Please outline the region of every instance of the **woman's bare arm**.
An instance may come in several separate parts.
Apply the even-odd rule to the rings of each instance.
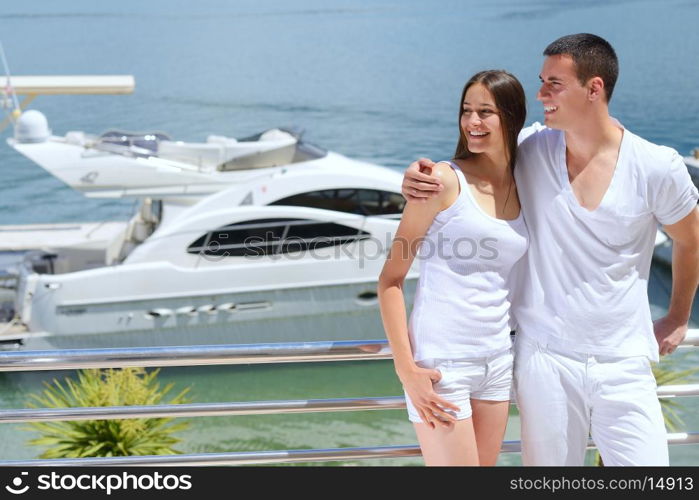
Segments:
[[[442,408],[450,408],[459,411],[457,407],[435,394],[431,383],[439,381],[440,375],[437,370],[428,370],[418,367],[414,362],[408,333],[407,318],[403,289],[404,280],[413,262],[419,246],[438,212],[452,204],[458,195],[458,181],[456,176],[448,165],[440,164],[435,167],[435,173],[445,180],[445,189],[424,203],[407,202],[387,259],[379,279],[378,292],[383,323],[393,355],[396,372],[423,420],[433,426],[433,420],[428,413],[436,414],[442,418],[453,421],[453,417],[445,412]]]

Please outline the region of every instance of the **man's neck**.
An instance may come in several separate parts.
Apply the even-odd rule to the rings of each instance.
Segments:
[[[594,115],[581,121],[574,129],[565,130],[566,150],[567,158],[574,158],[579,161],[585,163],[601,152],[609,149],[618,150],[623,136],[623,131],[615,120],[611,118],[607,112],[598,116]]]

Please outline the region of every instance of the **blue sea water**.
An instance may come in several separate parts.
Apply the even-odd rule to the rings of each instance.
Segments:
[[[608,39],[619,53],[621,72],[611,105],[612,113],[630,130],[654,142],[671,146],[684,155],[699,144],[699,2],[692,0],[631,0],[605,1],[549,0],[439,1],[299,0],[292,2],[273,0],[134,1],[109,2],[40,0],[22,4],[5,2],[0,9],[0,37],[14,75],[134,74],[136,91],[128,96],[41,96],[29,106],[45,113],[55,134],[76,130],[98,133],[110,128],[165,131],[182,140],[202,140],[209,134],[244,136],[278,125],[303,126],[309,141],[352,157],[402,169],[416,157],[446,158],[452,154],[457,135],[456,118],[461,87],[469,76],[480,69],[505,68],[521,79],[528,96],[529,122],[542,119],[541,105],[535,100],[543,47],[562,34],[591,31]],[[401,412],[373,413],[358,417],[304,417],[283,425],[246,417],[242,420],[202,419],[188,436],[186,451],[214,451],[415,442]],[[133,211],[133,203],[119,200],[90,200],[79,195],[4,144],[0,144],[0,224],[123,219]],[[241,369],[213,368],[194,372],[202,400],[262,399],[260,391],[271,397],[288,397],[267,389],[279,377],[293,377],[285,392],[301,386],[329,398],[341,395],[309,383],[321,368],[255,368],[246,376]],[[0,403],[6,407],[21,404],[25,392],[36,389],[43,374],[0,376]],[[373,386],[377,396],[400,393],[389,366],[378,363],[370,370],[355,368],[353,378],[371,385],[372,376],[388,380]],[[0,456],[6,458],[32,457],[35,451],[23,446],[14,426],[1,427]],[[675,463],[698,463],[699,450],[694,445],[672,455]],[[359,396],[364,383],[336,386],[343,395]],[[164,371],[164,375],[182,383],[189,381],[188,371]],[[236,386],[233,392],[214,391],[217,379]],[[347,378],[341,368],[334,368],[329,379],[339,383]],[[240,390],[230,373],[242,377],[250,391]],[[688,420],[699,424],[694,403]],[[3,142],[12,132],[0,132]]]

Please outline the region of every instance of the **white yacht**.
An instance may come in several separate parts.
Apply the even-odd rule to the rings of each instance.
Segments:
[[[111,130],[100,135],[93,135],[75,131],[62,136],[51,135],[46,119],[39,111],[30,110],[23,113],[15,125],[15,137],[7,140],[10,146],[74,189],[89,197],[116,198],[151,196],[166,197],[197,198],[224,189],[234,183],[255,178],[270,168],[304,163],[324,157],[328,154],[300,141],[300,131],[273,129],[242,139],[212,135],[201,143],[175,141],[163,132],[131,132]],[[317,166],[324,167],[328,162],[318,162]]]
[[[322,170],[300,167],[276,169],[262,177],[230,186],[191,205],[145,198],[137,214],[127,222],[14,226],[0,226],[0,259],[4,259],[4,300],[1,308],[6,324],[0,343],[27,348],[57,348],[374,339],[382,335],[375,288],[383,261],[403,207],[400,173],[332,154],[335,167]],[[411,301],[417,272],[410,273],[406,287]]]
[[[205,143],[178,143],[161,134],[108,133],[98,137],[79,133],[51,136],[45,118],[37,112],[26,112],[17,122],[11,145],[87,196],[133,197],[139,200],[139,211],[128,221],[0,226],[0,345],[7,349],[24,349],[354,340],[381,338],[382,330],[376,294],[377,279],[405,203],[400,192],[402,176],[393,170],[342,156],[305,143],[299,136],[276,128],[246,140],[211,138]],[[407,300],[412,301],[417,274],[416,267],[406,281]]]

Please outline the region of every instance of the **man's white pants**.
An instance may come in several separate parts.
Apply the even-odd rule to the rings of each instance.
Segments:
[[[600,356],[553,350],[538,342],[518,336],[515,346],[514,386],[521,419],[522,460],[524,465],[544,466],[549,465],[583,465],[589,434],[600,451],[604,465],[669,465],[667,440],[662,413],[656,393],[657,386],[650,367],[650,362],[645,356],[627,357]]]

